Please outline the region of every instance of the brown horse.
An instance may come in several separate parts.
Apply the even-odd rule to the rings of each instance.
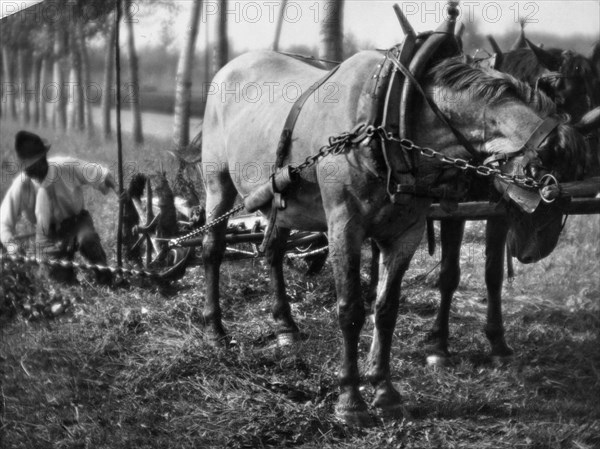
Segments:
[[[350,423],[365,424],[370,422],[366,405],[359,391],[358,343],[365,316],[360,286],[361,244],[370,236],[381,250],[380,277],[374,309],[374,332],[369,358],[367,377],[375,389],[374,405],[386,413],[399,410],[401,399],[391,381],[390,352],[398,311],[401,280],[421,240],[431,199],[418,197],[407,203],[394,204],[387,193],[385,165],[380,146],[373,141],[363,140],[342,154],[328,156],[304,171],[286,192],[287,208],[278,212],[276,236],[268,253],[275,293],[272,313],[279,333],[297,334],[298,329],[291,315],[286,296],[282,270],[283,245],[291,228],[328,232],[336,286],[339,322],[343,338],[342,361],[339,376],[341,391],[336,409],[339,416]],[[238,193],[243,197],[268,180],[280,133],[289,110],[291,93],[306,89],[323,76],[323,71],[274,52],[252,52],[236,58],[221,70],[213,81],[222,94],[209,97],[206,108],[202,149],[202,165],[206,187],[208,220],[218,217],[231,208]],[[428,72],[423,88],[476,150],[475,159],[480,161],[491,155],[512,152],[522,147],[547,115],[553,112],[552,102],[523,84],[500,74],[489,74],[463,63],[461,59],[452,58],[443,61]],[[357,127],[356,111],[363,87],[376,65],[383,62],[381,53],[371,51],[360,53],[345,61],[331,78],[305,106],[296,123],[290,149],[289,164],[297,165],[313,154],[332,136]],[[224,221],[206,233],[203,241],[206,293],[203,315],[208,333],[215,342],[226,343],[219,302],[219,269],[225,248],[224,237],[226,226]],[[538,154],[527,161],[522,153],[502,164],[509,173],[532,172],[547,157],[554,157],[564,179],[573,179],[580,138],[572,128],[561,124],[554,129]],[[472,158],[465,148],[423,101],[419,100],[413,110],[415,127],[413,137],[419,145],[434,148],[448,156]],[[436,160],[421,158],[418,169],[418,181],[431,186],[453,183],[459,171]],[[558,234],[561,221],[552,221],[545,230],[549,234]],[[521,246],[523,254],[545,252],[544,248]],[[537,239],[534,246],[544,246],[547,241]],[[268,214],[269,206],[261,210]]]
[[[502,54],[498,69],[527,83],[533,88],[540,87],[556,101],[558,113],[568,115],[584,135],[600,126],[597,114],[585,114],[591,105],[598,104],[598,90],[596,86],[600,75],[593,67],[595,58],[600,61],[600,52],[596,51],[590,59],[571,51],[555,49],[545,50],[532,44],[522,34],[511,50]],[[529,215],[511,208],[508,218],[498,217],[488,219],[486,224],[485,279],[487,290],[487,316],[485,331],[491,346],[491,357],[499,361],[512,355],[513,351],[505,342],[501,302],[501,294],[504,272],[505,245],[507,240],[511,253],[524,263],[533,263],[550,254],[557,242],[558,235],[552,232],[548,234],[546,226],[539,226],[533,235],[536,240],[529,241],[518,237],[528,234],[526,228],[531,226]],[[459,256],[465,224],[464,220],[442,220],[440,225],[442,254],[439,281],[441,301],[435,321],[428,337],[429,343],[427,359],[429,363],[444,365],[448,359],[449,315],[453,295],[459,284],[460,278]],[[570,162],[580,164],[579,175],[596,176],[600,165],[600,151],[590,148],[585,157]],[[466,198],[470,200],[490,200],[490,187],[475,180],[474,184]],[[539,209],[534,216],[555,223],[560,220],[560,215],[542,216],[544,209]],[[531,244],[544,250],[524,251],[525,246]],[[574,145],[576,141],[569,142],[564,141],[561,146],[566,147]],[[490,39],[496,52],[501,52],[494,40]],[[540,239],[546,239],[546,244],[540,244]],[[563,136],[562,139],[572,139],[572,136]],[[556,166],[554,161],[549,166]]]

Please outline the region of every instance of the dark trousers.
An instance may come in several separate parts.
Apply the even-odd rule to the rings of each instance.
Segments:
[[[107,257],[102,247],[98,233],[96,232],[92,218],[88,211],[84,210],[77,215],[63,221],[54,233],[52,240],[56,242],[52,256],[55,258],[63,260],[73,260],[76,251],[79,251],[86,261],[92,264],[107,265]],[[57,267],[48,267],[47,272],[51,278],[61,282],[71,283],[76,282],[76,276],[73,268]],[[97,283],[108,284],[112,281],[112,274],[107,271],[95,271]]]

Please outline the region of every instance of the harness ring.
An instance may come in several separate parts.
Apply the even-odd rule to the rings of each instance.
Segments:
[[[544,195],[544,188],[552,185],[556,185],[560,191],[560,186],[558,181],[554,175],[550,174],[546,174],[542,176],[539,182],[540,186],[539,193],[542,200],[543,201],[548,204],[553,203],[556,199],[556,197],[549,199]]]

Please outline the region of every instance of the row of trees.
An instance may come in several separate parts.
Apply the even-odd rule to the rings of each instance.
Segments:
[[[101,127],[106,138],[111,136],[110,108],[114,101],[114,47],[116,31],[115,10],[118,2],[95,2],[91,0],[47,0],[3,19],[0,34],[2,45],[2,97],[0,113],[34,126],[52,126],[60,130],[75,129],[93,135],[96,131],[92,110],[93,106],[101,103],[103,112]],[[105,75],[102,88],[92,83],[89,58],[90,40],[100,38],[106,41]],[[127,31],[128,62],[131,86],[138,86],[137,55],[134,38],[133,20],[127,20],[133,0],[121,0]],[[133,134],[136,142],[141,143],[143,139],[140,106],[137,89],[132,89],[129,103],[133,111]]]
[[[131,106],[133,119],[132,135],[136,143],[143,143],[142,117],[140,108],[138,62],[131,9],[133,0],[118,0],[103,2],[91,0],[47,0],[2,20],[0,32],[2,51],[2,100],[0,104],[0,114],[34,126],[51,126],[62,130],[73,129],[93,135],[97,130],[92,111],[92,106],[101,105],[101,130],[106,139],[112,136],[111,110],[115,97],[115,80],[116,6],[120,5],[123,12],[122,28],[127,29],[126,40],[129,88],[123,93],[124,103]],[[185,40],[180,52],[176,82],[173,138],[175,150],[188,146],[191,97],[195,49],[200,28],[203,0],[193,0]],[[342,30],[343,1],[325,0],[322,5],[326,13],[322,24],[319,57],[337,61],[342,59]],[[230,56],[228,36],[228,0],[221,0],[216,25],[217,40],[211,61],[204,61],[204,79],[209,79],[210,75],[228,62]],[[102,88],[93,83],[90,67],[89,48],[92,41],[103,41],[105,50]],[[287,0],[282,0],[272,49],[278,49]],[[144,0],[136,3],[146,10],[159,7],[166,8],[168,13],[178,12],[178,6]],[[203,21],[204,31],[208,33],[207,21]]]
[[[177,74],[173,138],[176,150],[183,150],[189,143],[189,128],[192,82],[195,48],[200,23],[203,0],[193,0],[190,19],[185,40],[180,55]],[[319,57],[331,61],[341,61],[343,57],[343,0],[327,0],[322,3],[325,14],[321,26],[321,36],[319,50]],[[227,20],[228,0],[221,0],[217,23],[217,44],[215,48],[214,68],[219,69],[229,61],[229,54]],[[282,0],[279,7],[280,11],[278,17],[272,49],[278,50],[282,28],[284,13],[288,0]]]

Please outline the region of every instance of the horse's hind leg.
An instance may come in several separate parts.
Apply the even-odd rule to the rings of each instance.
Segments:
[[[290,233],[290,229],[277,227],[274,228],[274,235],[267,249],[266,254],[267,261],[270,265],[271,277],[271,283],[273,291],[272,315],[275,322],[275,332],[280,345],[289,345],[299,337],[299,331],[297,326],[292,317],[291,310],[286,292],[285,283],[283,273],[283,260],[285,252],[285,246]]]
[[[380,408],[385,415],[395,415],[401,412],[401,396],[391,382],[390,363],[392,340],[399,308],[400,288],[402,278],[420,242],[424,228],[424,223],[417,223],[411,228],[403,233],[402,238],[379,243],[381,251],[380,276],[377,292],[377,297],[374,307],[374,328],[372,344],[370,350],[367,377],[375,389],[374,406]]]
[[[219,302],[219,281],[220,267],[225,249],[225,236],[227,224],[226,220],[207,231],[203,239],[202,256],[205,272],[206,293],[203,314],[204,323],[207,328],[207,336],[210,342],[216,345],[226,344],[226,333],[222,323],[222,314]],[[218,218],[230,209],[234,202],[237,193],[228,172],[213,173],[206,178],[207,184],[207,191],[206,210],[210,214],[207,218],[207,222]]]
[[[505,218],[488,219],[486,227],[486,255],[485,278],[488,295],[487,322],[485,328],[486,335],[491,345],[491,357],[499,360],[509,357],[513,354],[512,350],[507,344],[504,337],[504,332],[501,303],[501,293],[503,281],[504,259],[508,226]]]
[[[449,317],[452,299],[460,280],[460,250],[463,237],[465,222],[461,220],[443,220],[440,226],[440,230],[442,254],[439,281],[439,287],[441,299],[437,315],[432,328],[428,336],[429,343],[427,359],[427,363],[431,365],[444,365],[448,357]]]
[[[369,268],[370,272],[370,277],[368,290],[367,294],[365,298],[364,304],[367,315],[373,315],[373,305],[376,299],[377,293],[377,287],[379,279],[379,263],[380,251],[375,241],[371,238],[371,255],[372,255]]]

